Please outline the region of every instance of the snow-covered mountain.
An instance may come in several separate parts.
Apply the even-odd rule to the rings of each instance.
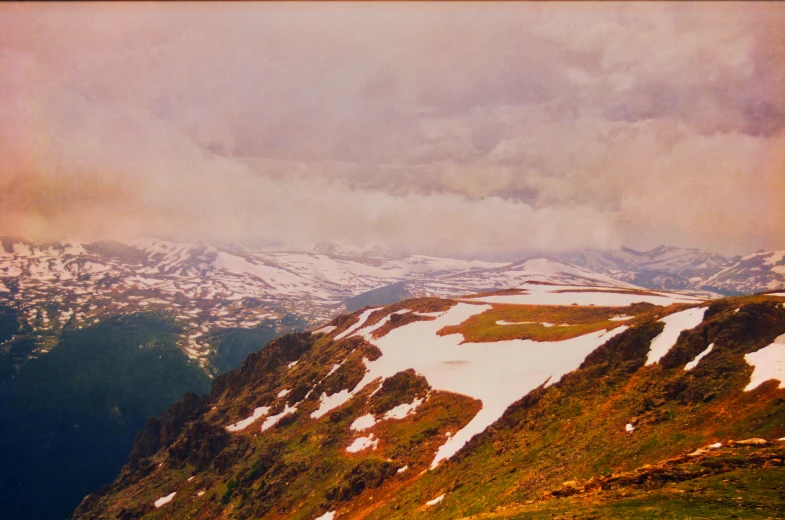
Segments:
[[[47,334],[56,334],[65,327],[80,327],[112,314],[158,309],[169,311],[188,325],[182,347],[190,357],[205,359],[209,346],[200,339],[215,330],[235,327],[250,328],[263,323],[281,331],[322,323],[342,312],[372,305],[383,305],[409,297],[427,296],[450,297],[524,287],[532,283],[550,283],[555,285],[702,291],[701,297],[712,297],[711,291],[744,293],[785,288],[785,252],[757,253],[734,261],[706,251],[660,247],[644,253],[625,248],[615,252],[582,252],[514,262],[495,262],[416,255],[384,260],[382,248],[355,252],[329,243],[318,245],[314,251],[260,251],[236,245],[223,246],[150,240],[132,242],[54,243],[43,244],[5,238],[0,249],[0,301],[13,304],[32,328],[41,331],[43,346]]]
[[[706,250],[660,246],[649,251],[643,252],[627,248],[616,251],[595,251],[561,254],[554,257],[561,261],[581,266],[592,271],[605,274],[614,278],[647,288],[675,290],[703,290],[728,294],[747,294],[785,288],[785,251],[760,252],[744,257],[729,258]]]
[[[769,252],[758,252],[738,259],[711,276],[705,281],[705,286],[727,292],[751,293],[765,291],[779,290],[785,288],[785,251],[773,251]]]
[[[635,288],[626,281],[575,266],[541,258],[517,262],[484,262],[415,255],[387,261],[370,254],[352,257],[344,251],[320,246],[317,252],[276,252],[252,251],[235,246],[219,246],[150,240],[126,243],[112,242],[42,244],[4,238],[0,252],[0,303],[11,303],[33,329],[41,332],[43,349],[46,335],[56,334],[66,327],[81,327],[116,313],[126,314],[142,310],[167,310],[188,326],[181,348],[192,358],[206,359],[210,346],[202,341],[208,333],[225,328],[249,328],[264,323],[284,332],[295,317],[301,328],[321,323],[348,309],[391,303],[410,296],[450,297],[520,287],[530,283],[548,283],[569,286]]]

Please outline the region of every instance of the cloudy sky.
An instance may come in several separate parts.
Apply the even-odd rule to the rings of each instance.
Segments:
[[[707,248],[730,254],[785,246],[785,4],[714,3],[598,4],[472,3],[407,4],[76,4],[0,5],[0,233],[37,239],[163,237],[182,239],[239,240],[303,248],[324,239],[360,246],[380,244],[394,250],[457,255],[484,256],[523,250],[632,247],[647,248],[662,244]]]

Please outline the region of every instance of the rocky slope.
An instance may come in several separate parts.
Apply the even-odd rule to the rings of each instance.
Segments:
[[[209,396],[188,395],[141,431],[126,465],[115,483],[87,497],[75,513],[75,518],[285,518],[329,520],[335,518],[554,518],[685,517],[698,511],[707,518],[737,515],[747,518],[779,518],[784,514],[785,408],[785,296],[755,296],[680,303],[646,291],[533,284],[527,290],[501,291],[459,301],[424,297],[342,316],[313,332],[287,335],[248,357],[241,368],[216,379]]]

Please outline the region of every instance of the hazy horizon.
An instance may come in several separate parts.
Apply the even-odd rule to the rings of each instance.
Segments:
[[[164,237],[181,240],[248,241],[303,249],[325,240],[362,248],[377,244],[395,251],[485,258],[525,250],[555,251],[626,246],[646,250],[661,244],[709,249],[729,256],[785,246],[785,5],[726,3],[601,3],[309,4],[0,4],[0,234],[39,240]]]

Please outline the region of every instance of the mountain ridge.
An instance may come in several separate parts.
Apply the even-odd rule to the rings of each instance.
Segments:
[[[641,291],[623,291],[633,304],[623,307],[599,307],[591,304],[604,294],[619,295],[615,287],[593,291],[542,286],[550,294],[581,296],[579,304],[555,307],[434,299],[407,300],[388,307],[366,309],[337,318],[317,332],[286,335],[249,357],[240,369],[216,378],[210,396],[197,403],[183,416],[175,407],[138,437],[138,446],[153,444],[157,449],[136,450],[115,484],[84,499],[75,518],[334,518],[551,518],[556,510],[589,518],[592,507],[610,508],[605,518],[624,518],[615,508],[629,494],[644,503],[639,511],[697,508],[715,515],[743,511],[748,518],[765,518],[785,511],[785,503],[775,490],[785,482],[782,466],[785,431],[785,390],[779,382],[756,376],[761,367],[750,353],[775,352],[785,340],[785,296],[754,296],[664,305],[633,303]],[[478,370],[503,387],[504,371],[531,365],[499,359],[492,367],[466,353],[470,349],[501,351],[511,341],[550,351],[595,338],[586,326],[615,327],[616,333],[591,346],[560,374],[528,371],[516,400],[483,420],[481,432],[466,440],[460,434],[494,404],[483,382],[456,392],[453,370]],[[764,476],[760,495],[722,505],[700,497],[713,497],[723,485],[710,475],[749,483]],[[465,331],[474,316],[489,316],[482,327],[501,333],[457,347],[464,333],[439,329],[447,320]],[[677,502],[667,500],[670,483],[703,490]],[[395,354],[408,343],[420,353],[416,359]],[[592,505],[570,498],[594,488]],[[455,438],[459,440],[439,462],[438,456]],[[654,346],[671,337],[653,359]],[[422,360],[443,351],[435,364]],[[510,302],[520,291],[501,294]],[[566,355],[547,357],[562,364]],[[408,363],[420,363],[414,370],[402,369]],[[698,322],[683,318],[698,313]]]

